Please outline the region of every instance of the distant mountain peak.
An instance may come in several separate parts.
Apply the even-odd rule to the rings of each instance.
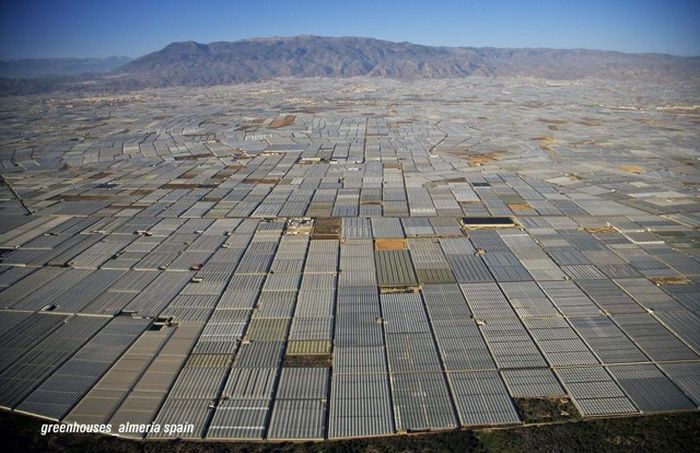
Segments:
[[[619,52],[579,49],[568,50],[556,49],[469,47],[437,47],[359,37],[327,37],[310,35],[283,37],[261,37],[229,42],[198,43],[194,41],[174,42],[157,51],[136,59],[118,68],[108,77],[99,77],[90,85],[91,89],[132,89],[173,86],[203,86],[261,81],[279,77],[334,77],[339,78],[360,76],[417,79],[462,78],[471,76],[522,77],[567,80],[592,78],[603,79],[665,81],[700,80],[700,57],[681,57],[659,54],[628,54]]]

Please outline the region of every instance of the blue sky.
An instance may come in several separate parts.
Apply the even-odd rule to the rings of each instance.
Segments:
[[[464,46],[582,48],[614,50],[629,52],[659,52],[680,55],[700,55],[700,1],[660,0],[579,0],[399,1],[393,2],[377,0],[316,1],[302,0],[285,1],[101,0],[0,0],[0,56],[6,58],[47,57],[101,57],[113,55],[139,56],[157,50],[174,41],[194,40],[200,42],[229,41],[251,37],[309,34],[329,36],[364,36],[429,45]]]

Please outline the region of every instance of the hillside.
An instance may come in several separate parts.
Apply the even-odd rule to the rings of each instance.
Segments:
[[[148,86],[190,85],[199,86],[256,81],[278,77],[333,77],[376,76],[403,79],[432,78],[459,78],[473,75],[488,76],[520,76],[553,79],[574,79],[589,78],[638,80],[681,80],[700,76],[700,58],[688,58],[657,54],[635,54],[590,50],[464,48],[422,46],[405,42],[399,43],[368,38],[347,37],[337,38],[310,36],[297,36],[288,38],[268,38],[206,44],[191,42],[172,43],[161,50],[137,59],[116,70],[120,75]]]

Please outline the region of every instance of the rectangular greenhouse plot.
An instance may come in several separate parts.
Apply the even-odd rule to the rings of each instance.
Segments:
[[[354,269],[353,268],[347,269],[343,267],[343,263],[341,261],[341,265],[338,283],[338,287],[354,287],[377,286],[377,277],[375,271],[371,266],[371,259],[369,257],[370,264],[367,263],[367,259],[361,259],[357,262],[365,262],[367,269],[362,270],[358,267]]]
[[[690,311],[685,310],[681,310],[677,312],[655,312],[655,316],[659,319],[675,333],[680,338],[689,345],[693,347],[695,351],[700,351],[700,326],[700,318]]]
[[[381,436],[395,433],[394,428],[388,375],[383,373],[377,374],[332,374],[331,397],[329,412],[329,418],[328,437],[332,439],[343,438]]]
[[[491,282],[495,280],[487,267],[479,256],[472,256],[464,254],[448,254],[446,258],[455,277],[459,283],[470,283]]]
[[[559,316],[559,312],[552,303],[539,288],[535,282],[504,282],[499,285],[516,312],[522,319],[533,317],[554,317]]]
[[[513,314],[513,317],[501,319],[487,319],[479,324],[480,329],[489,348],[499,368],[537,368],[546,367],[547,363],[528,333],[519,320]]]
[[[695,409],[696,405],[684,395],[684,393],[653,364],[641,364],[637,365],[618,365],[609,367],[610,372],[639,409],[643,412],[651,412]]]
[[[499,369],[539,367],[548,366],[540,352],[532,341],[528,339],[512,339],[505,337],[494,337],[484,332],[484,337],[489,348]]]
[[[390,249],[380,250],[378,248],[375,254],[378,282],[379,286],[383,288],[414,288],[418,286],[418,280],[414,271],[409,252],[405,249]]]
[[[356,215],[356,213],[347,212],[349,213],[342,213],[346,216],[342,218],[341,236],[343,240],[354,239],[359,239],[363,238],[367,239],[372,237],[370,219],[366,218],[348,217],[351,215]],[[334,216],[340,213],[334,212]]]
[[[233,368],[278,368],[282,362],[285,344],[281,341],[255,341],[249,343],[243,342],[240,347],[233,364]]]
[[[589,349],[567,322],[564,318],[558,317],[552,318],[528,318],[524,319],[524,324],[550,364],[554,366],[597,365],[599,362]]]
[[[132,435],[140,435],[152,439],[166,439],[171,438],[194,439],[200,439],[203,437],[206,424],[210,417],[213,410],[211,400],[201,399],[167,399],[163,405],[153,423],[162,426],[166,426],[183,425],[188,427],[188,432],[182,433],[174,433],[166,432],[162,429],[157,432],[146,432],[138,431],[130,433]]]
[[[576,405],[580,412],[584,416],[601,416],[637,414],[639,412],[627,397],[610,397],[608,398],[574,399]]]
[[[540,281],[538,283],[548,297],[561,312],[566,316],[576,316],[597,315],[601,314],[600,309],[572,281]]]
[[[161,272],[158,276],[125,307],[124,311],[130,313],[134,313],[144,317],[157,317],[162,311],[191,279],[195,272]]]
[[[69,413],[65,420],[83,423],[97,422],[102,423],[107,421],[140,378],[142,374],[149,366],[152,360],[175,329],[164,326],[158,330],[149,329],[144,332],[124,354]]]
[[[461,425],[466,426],[498,425],[505,424],[515,424],[520,423],[520,419],[511,399],[497,371],[476,371],[452,372],[447,374],[448,380],[454,396],[455,402]]]
[[[622,414],[631,414],[639,412],[631,401],[610,375],[604,367],[582,367],[580,368],[563,368],[555,369],[555,372],[582,415],[587,416],[598,416]]]
[[[245,335],[244,340],[257,341],[276,341],[283,340],[286,338],[286,334],[290,322],[290,318],[259,318],[253,317],[249,325]]]
[[[645,362],[649,361],[648,357],[631,341],[609,317],[599,316],[593,317],[570,318],[570,322],[573,327],[592,350],[604,364],[622,363]]]
[[[22,298],[27,296],[53,280],[62,276],[66,269],[60,268],[40,268],[36,270],[29,268],[12,267],[1,275],[8,277],[7,272],[11,272],[11,274],[16,274],[19,270],[19,275],[12,275],[9,282],[12,286],[7,287],[0,292],[0,307],[6,308],[14,304]],[[23,278],[17,282],[14,282],[15,276]],[[24,276],[30,272],[30,275]]]
[[[679,303],[656,285],[663,284],[662,281],[653,282],[645,278],[624,278],[613,281],[641,305],[645,308],[656,311],[671,312],[678,311],[682,308]]]
[[[45,284],[38,289],[25,296],[21,296],[13,303],[8,307],[16,310],[36,311],[52,307],[52,301],[93,273],[95,271],[89,270],[84,270],[68,269],[61,274],[60,278],[56,278]]]
[[[459,284],[460,288],[471,310],[474,315],[475,319],[480,320],[504,318],[512,318],[516,316],[511,306],[497,285],[494,281],[493,283],[475,283]]]
[[[0,334],[0,344],[4,344],[4,341],[11,340],[13,336],[8,334],[15,328],[31,317],[32,313],[26,312],[0,311],[0,330],[3,334]],[[53,318],[56,319],[60,319],[63,317]],[[24,330],[20,328],[19,331]]]
[[[330,327],[321,327],[332,323],[333,312],[336,296],[336,291],[332,290],[315,289],[313,290],[301,290],[298,294],[294,315],[290,332],[290,339],[317,339],[330,338]],[[317,330],[325,333],[322,334],[314,334]],[[308,321],[312,319],[317,319],[320,321]],[[317,325],[309,324],[310,323],[318,323]],[[302,336],[308,336],[308,338],[302,338]]]
[[[425,284],[435,284],[458,283],[449,267],[437,267],[433,268],[421,267],[416,269],[417,276],[420,283]]]
[[[635,343],[641,349],[654,361],[669,361],[698,360],[700,357],[662,325],[659,321],[650,314],[646,313],[639,314],[622,314],[611,316],[616,323]]]
[[[3,232],[0,236],[0,247],[5,248],[15,248],[35,238],[40,236],[72,218],[69,216],[49,216],[35,217],[33,216],[20,219],[23,224],[8,231]],[[7,221],[9,222],[9,216]]]
[[[372,232],[373,237],[378,238],[404,238],[404,232],[399,218],[377,217],[371,218]]]
[[[645,310],[638,304],[611,280],[605,279],[598,280],[582,280],[575,282],[586,294],[592,300],[604,310],[611,314],[622,313],[641,313]]]
[[[304,273],[300,291],[333,290],[336,288],[336,275],[332,273]]]
[[[286,355],[288,356],[292,355],[296,356],[311,355],[328,355],[331,351],[331,344],[330,340],[292,340],[287,343]]]
[[[390,371],[394,372],[441,371],[440,360],[432,337],[428,331],[427,333],[405,333],[387,334],[386,341],[387,353]]]
[[[235,400],[246,399],[268,400],[273,398],[274,388],[278,373],[278,368],[232,368],[220,396],[220,400],[237,399]]]
[[[457,318],[453,320],[435,320],[431,313],[431,322],[444,367],[446,371],[481,369],[492,369],[496,367],[493,359],[476,325],[468,318]]]
[[[51,303],[54,306],[51,311],[58,313],[75,313],[81,311],[82,308],[90,303],[99,295],[103,292],[122,275],[125,271],[101,270],[96,270],[87,277],[61,294],[60,296],[53,299]]]
[[[264,437],[266,428],[266,422],[270,408],[271,400],[248,399],[241,400],[227,400],[222,402],[215,408],[213,416],[206,435],[206,439],[242,439],[259,440]]]
[[[333,370],[334,374],[370,374],[378,373],[380,374],[388,372],[384,346],[356,347],[340,347],[336,346],[334,350],[333,361]]]
[[[202,324],[189,324],[187,325],[178,325],[155,357],[116,411],[111,420],[114,425],[120,422],[141,420],[142,424],[152,421],[176,379],[202,329]]]
[[[0,337],[0,371],[4,370],[54,331],[63,326],[68,318],[67,316],[47,314],[23,312],[12,312],[6,311],[1,313],[5,318],[11,316],[15,317],[22,316],[24,320],[11,328],[4,328],[3,333]]]
[[[329,388],[330,368],[283,368],[280,377],[276,395],[277,399],[298,400],[325,400],[328,395]]]
[[[147,425],[153,421],[162,405],[165,398],[165,393],[158,393],[147,391],[132,391],[129,396],[121,405],[118,410],[109,422],[116,428],[120,425],[133,424],[142,424]],[[140,439],[144,437],[144,432],[121,433],[120,436]],[[188,413],[184,420],[195,420],[195,415]],[[187,433],[182,437],[190,437],[191,433]]]
[[[534,279],[524,266],[520,265],[506,266],[493,265],[487,258],[485,260],[489,269],[497,282],[513,282],[530,281]]]
[[[689,362],[687,363],[676,363],[660,364],[659,366],[673,381],[687,395],[693,400],[697,407],[700,407],[700,379],[697,378],[700,376],[700,362]]]
[[[566,396],[566,393],[557,379],[552,370],[545,368],[539,369],[522,369],[504,370],[500,372],[504,380],[510,394],[514,398],[556,397],[562,396]]]
[[[110,319],[99,317],[75,317],[70,319],[19,358],[12,366],[4,370],[0,375],[0,407],[11,409],[15,407],[66,360],[70,357],[107,323]]]
[[[168,400],[181,399],[212,399],[216,397],[228,373],[228,369],[223,367],[206,367],[196,368],[190,367],[186,364],[179,374],[177,379],[168,395]]]
[[[339,242],[336,240],[310,240],[309,243],[307,261],[307,265],[309,264],[309,260],[313,259],[323,261],[327,257],[335,257],[337,260]],[[316,269],[306,269],[307,271],[318,272]]]
[[[450,209],[443,213],[440,213],[441,217],[435,217],[430,219],[430,222],[437,235],[444,238],[451,237],[459,238],[463,236],[463,232],[457,219],[450,217],[445,217],[443,216],[453,212],[460,216],[462,212],[458,205],[454,205],[454,210]]]
[[[461,291],[457,284],[439,284],[435,285],[425,285],[422,289],[423,300],[432,321],[467,321],[471,322],[471,312]]]
[[[327,403],[325,399],[277,399],[274,404],[267,438],[273,440],[322,440],[325,436],[325,423],[327,408]]]
[[[392,384],[392,392],[397,430],[406,432],[434,430],[455,428],[457,424],[451,398],[442,372],[435,372],[431,373],[392,373],[390,377]]]
[[[61,420],[75,406],[117,359],[142,333],[149,325],[151,321],[121,317],[115,318],[85,344],[82,348],[51,375],[17,407],[18,411],[40,415],[50,419]]]

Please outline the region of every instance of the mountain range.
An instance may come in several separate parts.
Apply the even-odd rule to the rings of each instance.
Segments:
[[[532,77],[567,80],[593,78],[603,79],[666,81],[700,79],[700,57],[681,57],[662,54],[632,54],[609,51],[576,49],[440,47],[356,37],[326,37],[302,35],[293,37],[263,38],[204,44],[191,41],[173,43],[160,50],[127,62],[106,73],[77,76],[72,73],[60,78],[44,78],[33,81],[7,80],[0,81],[0,91],[22,90],[37,87],[38,91],[75,88],[88,82],[91,89],[106,90],[178,86],[205,86],[259,81],[279,77],[351,77],[355,76],[386,77],[406,80],[432,78],[461,78],[471,76],[504,77]]]

